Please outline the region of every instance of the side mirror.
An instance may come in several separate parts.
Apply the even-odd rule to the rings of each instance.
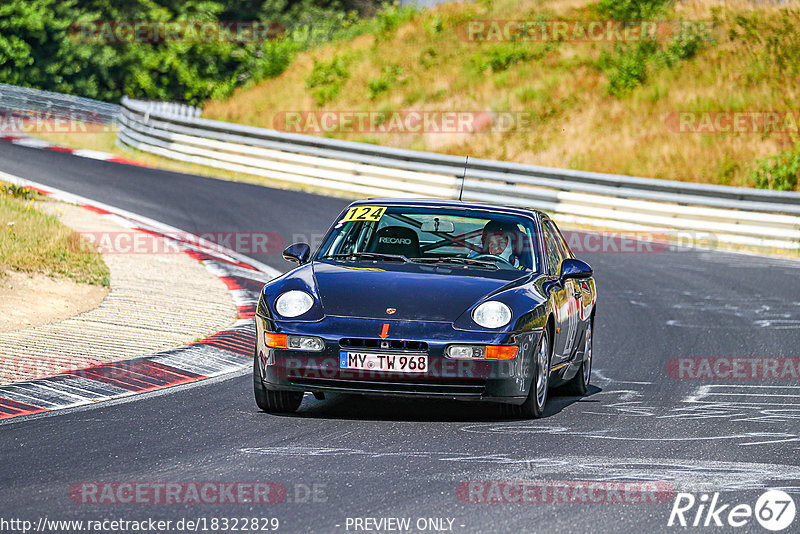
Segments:
[[[308,262],[311,252],[310,246],[305,243],[296,243],[287,247],[283,252],[283,257],[286,261],[298,263],[300,266]]]
[[[568,258],[562,261],[560,269],[559,279],[561,283],[569,279],[583,279],[590,278],[593,274],[592,268],[585,262],[581,260],[570,258]]]

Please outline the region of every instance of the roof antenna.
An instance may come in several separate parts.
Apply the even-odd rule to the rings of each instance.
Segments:
[[[460,191],[458,200],[461,201],[462,199],[463,192],[468,162],[469,157],[467,155],[465,158],[464,169],[464,171],[461,180]]]

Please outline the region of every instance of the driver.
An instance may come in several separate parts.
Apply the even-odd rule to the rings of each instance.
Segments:
[[[488,254],[497,256],[507,261],[516,268],[522,269],[519,258],[514,252],[514,240],[519,232],[516,225],[494,220],[487,222],[482,232],[482,254]],[[470,256],[477,256],[481,254],[474,253]]]

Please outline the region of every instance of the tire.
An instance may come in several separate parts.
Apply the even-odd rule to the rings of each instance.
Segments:
[[[547,402],[549,383],[551,352],[549,333],[545,329],[537,349],[536,356],[536,373],[530,387],[529,393],[525,401],[520,405],[504,405],[506,416],[511,418],[520,419],[537,419],[542,417]]]
[[[584,359],[577,373],[568,383],[563,386],[562,390],[564,394],[572,396],[583,396],[587,394],[591,376],[592,361],[593,329],[593,321],[590,321],[585,334]]]
[[[253,377],[254,385],[254,395],[257,406],[263,411],[270,413],[292,413],[296,411],[302,402],[303,396],[303,392],[286,391],[272,391],[265,388],[261,380],[260,371],[258,364],[258,356],[255,354],[254,361]]]

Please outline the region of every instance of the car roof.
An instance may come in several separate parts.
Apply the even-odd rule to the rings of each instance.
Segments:
[[[472,209],[525,216],[530,217],[547,217],[547,215],[538,210],[531,208],[508,206],[479,202],[461,201],[457,200],[424,198],[413,199],[377,198],[372,198],[353,202],[350,206],[367,205],[393,206],[426,207],[437,208],[435,207],[458,209]]]

